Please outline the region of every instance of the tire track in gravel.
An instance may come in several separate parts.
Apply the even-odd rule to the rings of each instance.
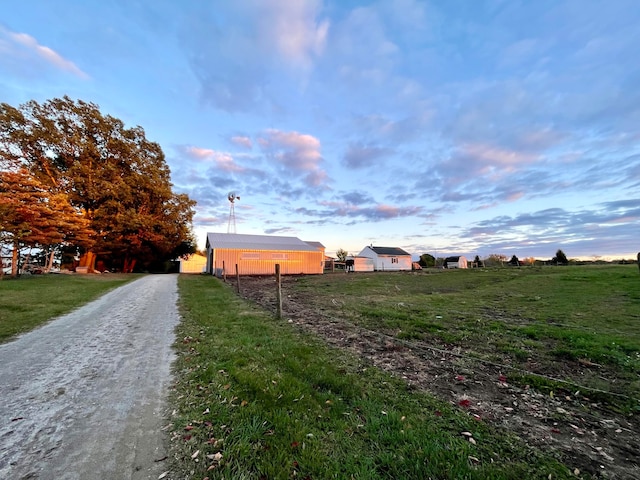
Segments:
[[[120,287],[71,313],[61,317],[0,347],[0,478],[23,479],[156,479],[164,466],[162,460],[166,455],[163,435],[160,429],[165,415],[165,402],[171,378],[170,366],[174,356],[171,346],[175,340],[175,328],[179,321],[177,306],[177,275],[149,275]]]

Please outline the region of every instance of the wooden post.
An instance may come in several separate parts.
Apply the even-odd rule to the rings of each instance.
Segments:
[[[226,284],[226,270],[225,261],[223,261],[222,264],[222,268],[223,272],[222,273],[223,280]]]
[[[238,264],[235,264],[236,278],[236,290],[239,295],[240,292],[240,278]]]
[[[277,318],[280,319],[282,318],[282,300],[281,281],[281,277],[280,264],[275,264],[276,286],[277,310]]]

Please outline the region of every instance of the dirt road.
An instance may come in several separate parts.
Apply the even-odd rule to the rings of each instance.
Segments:
[[[28,334],[0,347],[0,479],[156,479],[166,466],[162,427],[167,389],[170,381],[170,366],[173,356],[174,327],[178,324],[176,275],[147,276],[114,290],[97,300]]]

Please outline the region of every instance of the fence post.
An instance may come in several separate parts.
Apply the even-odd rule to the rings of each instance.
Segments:
[[[235,264],[236,278],[236,290],[239,295],[240,292],[240,278],[238,264]]]
[[[281,277],[280,264],[275,264],[276,286],[277,310],[277,318],[280,319],[282,318],[282,300],[281,281]]]
[[[226,269],[225,262],[223,259],[222,266],[222,270],[223,270],[222,274],[223,282],[227,283],[226,282]]]

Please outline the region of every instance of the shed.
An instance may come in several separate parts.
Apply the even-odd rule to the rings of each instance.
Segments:
[[[206,264],[207,257],[199,254],[194,254],[185,259],[179,259],[179,273],[197,273],[199,274],[205,272]]]
[[[371,272],[375,270],[375,267],[373,258],[362,256],[347,256],[346,259],[347,265],[349,265],[349,260],[353,261],[352,266],[352,271],[357,272]]]
[[[373,260],[374,270],[381,271],[391,271],[412,270],[412,259],[410,254],[400,248],[394,247],[389,247],[367,246],[359,253],[357,257],[366,257]]]
[[[450,269],[461,268],[465,268],[464,269],[468,268],[468,264],[467,259],[463,256],[453,256],[445,258],[444,267]]]
[[[274,275],[276,264],[280,264],[280,270],[282,274],[319,274],[323,273],[325,247],[319,242],[305,242],[296,237],[218,233],[208,233],[206,244],[207,255],[206,272],[217,276],[228,275],[235,275],[237,265],[239,275]]]

